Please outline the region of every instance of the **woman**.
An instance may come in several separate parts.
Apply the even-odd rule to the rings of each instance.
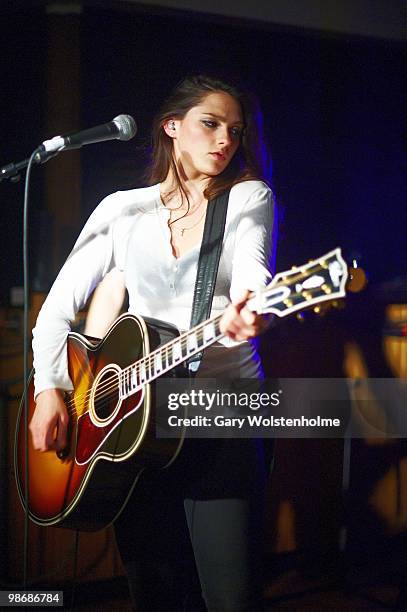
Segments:
[[[266,319],[244,308],[249,291],[264,285],[271,279],[269,265],[272,252],[273,204],[270,188],[262,181],[261,144],[255,121],[255,113],[249,100],[233,87],[215,79],[202,76],[185,79],[173,92],[157,117],[153,130],[153,160],[149,187],[111,194],[99,205],[89,219],[40,312],[34,332],[34,352],[36,408],[30,427],[34,446],[41,451],[65,447],[68,419],[62,393],[73,388],[67,372],[66,341],[69,325],[94,288],[113,267],[123,272],[129,296],[129,311],[169,321],[182,330],[189,328],[198,257],[208,200],[231,187],[224,239],[211,314],[223,313],[220,326],[225,338],[206,351],[197,376],[258,377],[262,373],[254,347],[247,341],[268,327]],[[116,524],[117,541],[130,581],[137,610],[181,610],[183,605],[198,609],[196,602],[187,604],[180,580],[188,574],[197,585],[195,567],[184,560],[194,557],[207,610],[261,610],[261,587],[259,577],[260,504],[266,478],[261,449],[256,440],[191,440],[172,467],[142,482]]]

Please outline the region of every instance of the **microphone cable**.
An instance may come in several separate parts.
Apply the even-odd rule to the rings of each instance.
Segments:
[[[29,478],[28,445],[29,439],[28,422],[29,412],[28,397],[29,375],[29,281],[28,217],[29,203],[29,190],[32,166],[36,163],[43,163],[65,148],[78,148],[85,144],[113,139],[128,140],[134,137],[137,131],[136,123],[130,115],[120,115],[108,124],[72,135],[66,138],[56,137],[58,141],[68,141],[60,149],[48,151],[44,154],[43,145],[34,150],[28,160],[25,160],[19,164],[12,164],[12,174],[16,174],[20,170],[26,166],[23,213],[23,298],[24,302],[23,317],[23,390],[24,404],[23,408],[24,414],[24,453],[25,461],[24,472],[25,476],[23,505],[24,513],[23,560],[23,590],[28,591],[28,556],[29,534]],[[74,581],[71,602],[71,610],[73,610],[75,589],[77,576],[77,563],[79,540],[79,534],[76,530],[74,549]],[[112,136],[112,124],[119,133]]]
[[[36,161],[36,157],[38,153],[38,148],[31,155],[28,161],[25,179],[23,214],[23,293],[24,299],[23,322],[23,372],[24,422],[24,443],[25,463],[24,470],[25,474],[24,493],[24,526],[23,549],[23,590],[27,591],[29,586],[28,573],[28,569],[29,557],[28,553],[29,547],[29,473],[28,450],[29,435],[28,424],[29,409],[28,402],[28,387],[31,376],[29,376],[29,304],[29,256],[28,241],[29,237],[28,226],[29,196],[29,187],[32,167]],[[74,536],[73,555],[73,560],[74,564],[72,582],[70,604],[69,611],[73,612],[78,574],[79,530],[75,530]]]
[[[29,185],[31,176],[31,172],[38,150],[37,148],[31,155],[28,162],[25,179],[23,214],[23,288],[24,300],[23,323],[23,353],[24,409],[25,456],[24,513],[23,563],[23,590],[28,591],[28,568],[29,528],[29,474],[28,451],[29,434],[28,425],[28,394],[29,372],[29,281],[28,222],[29,198]],[[71,593],[70,612],[74,611],[74,605],[77,577],[77,568],[79,541],[79,531],[76,529],[74,539],[74,560],[73,581]]]
[[[28,216],[29,194],[29,186],[31,175],[31,171],[37,152],[37,148],[31,155],[28,162],[25,179],[23,218],[23,287],[24,301],[23,324],[23,362],[24,398],[24,416],[25,438],[25,467],[24,506],[24,523],[23,558],[23,585],[24,591],[27,591],[28,583],[28,553],[29,531],[29,491],[28,440],[28,374],[29,366],[28,362],[29,344],[28,340],[29,326],[29,267],[28,244]]]

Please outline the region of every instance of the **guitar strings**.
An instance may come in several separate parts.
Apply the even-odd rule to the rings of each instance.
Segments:
[[[137,363],[129,366],[116,375],[109,376],[98,388],[94,398],[100,402],[104,398],[110,399],[111,391],[118,392],[120,384],[124,384],[128,373],[128,368],[132,368],[136,377],[140,380],[145,376],[147,378],[141,384],[137,384],[133,392],[136,392],[138,386],[140,388],[153,380],[158,376],[151,376],[151,371],[154,370],[155,363],[155,359],[160,350],[162,351],[162,347],[158,351],[154,351]],[[89,389],[85,394],[77,395],[74,399],[67,402],[67,407],[74,405],[76,400],[81,399],[85,402],[87,398],[92,393]],[[178,362],[172,358],[173,363],[169,366],[165,366],[161,369],[166,371],[186,360],[189,356],[182,356],[182,359]],[[177,341],[182,351],[188,346],[188,342],[183,339]],[[144,374],[143,376],[141,365],[144,364]],[[171,347],[167,345],[165,350],[168,351]],[[74,406],[73,408],[73,413],[77,411]],[[198,350],[204,350],[205,345]],[[150,375],[146,375],[148,370],[150,370]],[[221,336],[218,334],[214,339]],[[166,360],[168,363],[168,354]]]
[[[123,383],[127,375],[133,369],[135,376],[141,378],[141,369],[143,364],[145,373],[150,369],[150,381],[146,380],[141,386],[155,379],[157,376],[151,377],[151,369],[154,368],[156,357],[166,351],[168,360],[168,351],[178,344],[181,349],[181,354],[188,345],[188,339],[193,333],[198,334],[210,323],[215,325],[215,331],[222,315],[212,318],[179,336],[162,347],[159,347],[136,363],[126,367],[116,376],[109,377],[100,385],[95,393],[95,398],[99,403],[104,399],[109,400],[112,391],[118,392],[119,385]],[[76,405],[79,399],[84,405],[92,393],[91,389],[84,393],[76,396],[66,403],[68,410],[70,414],[78,413]],[[290,275],[290,280],[294,283],[306,276],[304,272],[299,273]],[[287,284],[282,281],[274,286],[273,289],[277,289],[281,287],[285,287]],[[303,295],[297,291],[293,294],[289,294],[292,299]],[[185,355],[177,365],[189,358]],[[174,365],[174,357],[172,363],[169,369]],[[197,349],[204,350],[204,346]],[[321,265],[318,265],[317,268],[321,269]],[[164,366],[163,370],[168,369]],[[215,334],[221,337],[221,334]],[[82,415],[86,410],[81,412]]]
[[[109,376],[103,383],[99,385],[94,397],[99,403],[102,408],[106,403],[101,403],[104,398],[109,402],[112,397],[112,392],[118,392],[120,384],[123,384],[128,374],[130,374],[129,369],[133,369],[135,376],[142,379],[142,367],[144,364],[144,370],[147,380],[141,383],[141,387],[158,377],[156,376],[151,376],[151,370],[154,369],[156,357],[165,350],[167,353],[167,363],[168,361],[168,352],[174,345],[178,344],[181,349],[181,354],[188,346],[188,338],[194,330],[198,335],[209,322],[208,321],[176,338],[164,347],[160,347],[134,364],[128,366],[116,375]],[[91,389],[86,392],[76,396],[67,403],[67,407],[70,408],[70,413],[78,413],[77,407],[75,406],[76,402],[81,400],[84,404],[91,394]],[[173,363],[169,368],[164,366],[163,370],[171,369],[172,365],[178,365],[187,359],[189,356],[183,356],[179,363],[174,364],[174,358],[172,359]],[[301,295],[297,292],[291,295],[294,297]],[[216,319],[212,319],[211,323],[217,323]],[[135,393],[139,384],[137,384],[133,392]],[[150,370],[150,378],[147,374],[147,370]],[[204,345],[197,350],[204,350]],[[84,410],[80,412],[82,414],[87,411]],[[222,337],[219,333],[218,337]]]
[[[141,383],[140,391],[145,384],[154,380],[157,376],[151,376],[151,369],[154,368],[156,356],[161,353],[168,350],[178,343],[180,345],[181,351],[188,347],[188,338],[193,330],[198,334],[209,322],[217,324],[222,315],[218,315],[216,318],[206,321],[195,328],[184,333],[165,345],[165,350],[163,346],[150,353],[139,361],[125,368],[115,376],[108,377],[98,388],[95,394],[95,398],[102,408],[112,398],[112,392],[119,392],[119,385],[123,383],[131,367],[137,376],[141,377],[141,370],[143,364],[145,373],[146,374],[148,369],[150,370],[150,380],[146,377],[148,379]],[[93,390],[89,390],[84,393],[77,395],[66,403],[67,407],[70,414],[78,413],[76,402],[81,401],[85,404]],[[189,357],[184,355],[179,362],[175,364],[172,358],[173,363],[168,369],[176,365],[180,364]],[[296,292],[290,297],[298,297],[300,293]],[[204,345],[197,350],[204,350]],[[107,402],[101,403],[104,398]],[[80,414],[86,412],[85,408]],[[217,336],[221,338],[221,334]],[[136,388],[133,392],[135,394]],[[164,367],[163,370],[168,368]]]
[[[150,370],[150,373],[155,364],[155,359],[163,350],[167,351],[167,362],[168,360],[168,351],[173,348],[176,344],[180,345],[181,353],[188,345],[188,338],[194,332],[199,335],[203,331],[204,327],[210,323],[214,325],[215,329],[215,335],[214,340],[222,336],[217,331],[218,324],[222,315],[217,316],[202,323],[190,330],[178,336],[163,347],[159,347],[137,362],[125,368],[115,376],[110,376],[99,386],[95,395],[95,400],[98,393],[98,400],[107,396],[106,392],[113,390],[118,390],[117,380],[123,384],[127,373],[132,367],[137,375],[141,375],[141,367],[144,363],[145,371]],[[73,406],[72,414],[76,412],[75,403],[78,400],[86,401],[92,393],[91,389],[84,393],[77,395],[66,403],[67,408]],[[188,358],[188,354],[177,363],[173,363],[177,361],[172,357],[172,364],[169,369],[173,366],[179,365]],[[204,350],[205,346],[201,346],[198,350]],[[147,384],[148,380],[142,383],[142,385]],[[155,376],[150,378],[150,381],[154,380]],[[168,369],[164,366],[163,370]],[[204,335],[201,335],[202,340]]]

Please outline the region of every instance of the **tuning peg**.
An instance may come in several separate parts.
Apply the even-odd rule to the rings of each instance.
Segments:
[[[351,292],[356,293],[362,291],[366,287],[367,283],[367,275],[364,269],[359,266],[359,260],[363,258],[359,253],[354,251],[351,255],[350,259],[352,260],[352,264],[348,269],[348,279],[346,285],[346,289]]]
[[[366,287],[367,283],[367,277],[366,273],[362,268],[356,267],[350,267],[348,270],[349,276],[346,285],[347,290],[351,292],[356,293],[362,291]]]

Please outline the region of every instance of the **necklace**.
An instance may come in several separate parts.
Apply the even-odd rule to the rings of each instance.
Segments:
[[[175,227],[175,224],[182,219],[191,215],[198,211],[199,208],[201,207],[205,200],[201,200],[199,204],[193,211],[181,216],[171,222],[171,225],[174,225],[174,229],[178,231],[180,234],[182,238],[183,236],[185,231],[188,231],[193,229],[198,226],[204,217],[206,213],[206,207],[203,212],[203,213],[200,217],[193,225],[186,227],[178,227],[180,228]],[[174,210],[178,210],[177,208],[175,209],[171,209]]]
[[[182,238],[183,236],[185,231],[187,231],[191,230],[197,226],[198,226],[204,217],[206,213],[206,211],[205,209],[203,213],[196,223],[191,226],[187,227],[175,228],[173,228],[180,232],[181,236]],[[183,218],[184,217],[180,217],[180,218],[175,220],[173,223],[175,224],[176,222],[177,221]]]

